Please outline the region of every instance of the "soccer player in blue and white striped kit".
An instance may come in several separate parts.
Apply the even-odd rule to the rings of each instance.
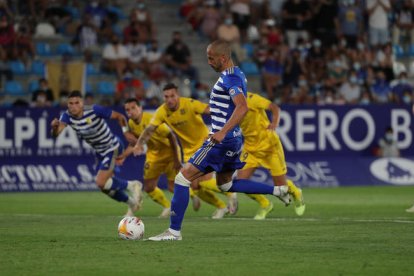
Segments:
[[[248,110],[246,99],[247,90],[246,79],[243,72],[233,64],[231,57],[231,47],[229,43],[217,39],[207,47],[208,63],[216,72],[220,72],[220,76],[213,88],[210,95],[211,130],[209,138],[184,166],[176,176],[175,181],[174,194],[171,207],[170,227],[164,233],[150,238],[148,240],[157,241],[182,240],[181,227],[184,216],[189,200],[189,187],[191,182],[201,176],[215,170],[219,188],[226,192],[238,192],[252,194],[273,194],[287,204],[291,203],[287,186],[271,186],[245,179],[231,180],[235,170],[242,168],[244,164],[239,158],[242,149],[243,139],[239,124]]]
[[[128,181],[114,176],[115,160],[118,155],[121,154],[122,148],[117,138],[111,131],[105,120],[106,119],[112,119],[117,120],[122,128],[124,133],[128,131],[126,118],[121,114],[108,108],[97,105],[89,107],[84,107],[82,96],[80,92],[75,90],[71,92],[68,98],[68,109],[61,115],[60,119],[54,118],[51,124],[53,137],[57,137],[68,124],[73,129],[80,138],[84,140],[95,150],[98,161],[97,167],[96,184],[103,192],[113,199],[120,202],[124,202],[128,204],[128,210],[125,216],[133,216],[135,211],[139,209],[142,199],[142,192],[141,194],[142,184],[138,181]],[[128,190],[131,195],[126,194]]]

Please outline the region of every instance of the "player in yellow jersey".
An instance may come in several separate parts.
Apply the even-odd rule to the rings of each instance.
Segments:
[[[150,124],[139,138],[134,151],[135,155],[141,153],[143,149],[141,145],[146,143],[159,126],[165,123],[172,129],[179,139],[184,155],[184,160],[185,164],[190,158],[201,146],[208,137],[209,131],[202,118],[202,114],[209,114],[209,109],[208,105],[199,101],[190,98],[180,97],[177,86],[171,83],[163,87],[164,102],[156,111]],[[213,205],[217,208],[212,218],[219,219],[223,217],[229,210],[224,202],[214,194],[211,190],[219,191],[216,185],[216,181],[211,173],[194,181],[191,186],[202,200]],[[236,199],[231,193],[229,196],[229,205],[233,206],[236,205]]]
[[[176,175],[181,167],[181,163],[178,156],[178,146],[176,138],[165,124],[161,124],[154,132],[152,136],[147,143],[146,161],[144,167],[144,190],[149,195],[152,200],[161,205],[163,209],[159,217],[164,218],[169,217],[171,204],[161,189],[157,187],[159,177],[165,172],[168,180],[168,189],[173,192],[174,179]],[[133,147],[144,130],[149,124],[152,118],[152,114],[143,111],[139,103],[136,99],[132,98],[125,101],[124,108],[129,119],[128,122],[129,131],[124,134],[131,145],[117,158],[117,162],[120,166],[125,159],[132,153]]]
[[[295,211],[298,216],[304,215],[305,206],[301,189],[297,188],[292,181],[286,178],[287,167],[286,166],[283,148],[278,135],[275,130],[279,123],[279,114],[280,110],[278,106],[260,95],[249,92],[247,94],[247,103],[249,110],[240,125],[244,138],[244,143],[241,161],[246,162],[245,166],[237,172],[237,179],[246,179],[250,178],[258,167],[263,167],[269,170],[276,186],[288,185],[290,193],[294,200]],[[265,219],[267,215],[273,208],[273,204],[263,195],[247,195],[258,201],[261,207],[254,218],[258,220]],[[266,113],[267,109],[272,115],[270,122]]]

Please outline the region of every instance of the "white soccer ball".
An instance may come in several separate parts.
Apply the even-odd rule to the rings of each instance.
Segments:
[[[118,226],[118,235],[121,239],[128,240],[138,240],[143,238],[145,229],[143,221],[140,218],[136,217],[124,217],[120,222]]]

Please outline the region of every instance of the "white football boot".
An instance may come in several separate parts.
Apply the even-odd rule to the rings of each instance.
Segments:
[[[182,236],[180,235],[175,235],[170,232],[168,228],[166,231],[156,236],[150,237],[147,239],[150,241],[180,241],[182,240]]]

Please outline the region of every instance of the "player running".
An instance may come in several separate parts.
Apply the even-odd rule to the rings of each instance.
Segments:
[[[289,186],[289,192],[294,200],[295,211],[297,215],[302,216],[305,210],[305,206],[301,189],[297,188],[292,181],[286,179],[286,175],[287,169],[284,154],[283,147],[275,130],[279,123],[279,114],[280,110],[278,106],[262,96],[248,92],[246,100],[249,110],[240,124],[244,138],[244,143],[241,160],[246,163],[243,169],[237,171],[237,179],[249,179],[258,167],[263,167],[270,171],[274,184],[278,186],[285,185]],[[255,200],[260,204],[260,208],[253,219],[262,220],[266,218],[267,214],[273,210],[273,204],[263,195],[251,195],[247,195]],[[271,111],[271,121],[269,121],[266,111]]]
[[[184,166],[177,175],[175,179],[174,194],[171,207],[170,227],[162,234],[149,238],[149,240],[156,241],[182,240],[181,230],[182,224],[189,200],[189,187],[192,181],[215,170],[218,187],[223,191],[256,194],[271,194],[277,196],[286,204],[291,203],[287,185],[273,187],[269,185],[256,182],[246,179],[240,179],[232,180],[232,176],[237,169],[241,169],[244,165],[239,159],[243,143],[243,138],[239,125],[248,110],[246,99],[247,88],[246,79],[242,71],[234,65],[231,56],[231,44],[218,40],[211,43],[207,48],[208,64],[221,75],[213,88],[210,97],[210,108],[212,127],[209,138]]]
[[[147,143],[148,148],[146,152],[146,160],[144,166],[144,190],[150,197],[153,201],[161,205],[163,209],[159,217],[164,218],[169,217],[171,204],[161,189],[156,186],[160,176],[165,173],[168,180],[168,188],[172,193],[175,176],[181,167],[181,163],[179,159],[177,140],[168,127],[163,123],[155,131]],[[139,103],[134,97],[125,101],[124,107],[129,120],[128,119],[129,132],[133,136],[126,135],[127,139],[130,144],[126,150],[119,156],[116,161],[118,165],[122,165],[124,161],[133,151],[133,147],[145,129],[150,123],[153,114],[143,111]]]
[[[122,148],[118,140],[111,131],[104,119],[110,119],[117,120],[124,132],[127,131],[127,122],[125,117],[119,113],[98,105],[94,105],[90,107],[84,107],[81,93],[75,90],[70,93],[67,104],[68,108],[61,116],[60,119],[54,118],[51,124],[53,137],[57,137],[63,130],[68,125],[76,132],[78,136],[85,141],[95,150],[98,161],[97,166],[96,183],[102,192],[106,194],[114,200],[127,203],[129,207],[126,216],[133,216],[135,211],[139,210],[142,199],[141,193],[142,185],[139,181],[128,181],[114,176],[115,160],[122,150]],[[131,195],[126,194],[128,190]]]

